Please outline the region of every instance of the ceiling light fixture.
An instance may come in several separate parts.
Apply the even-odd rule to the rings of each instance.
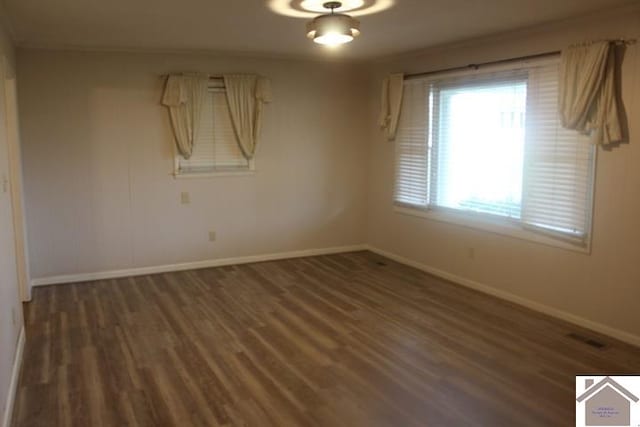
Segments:
[[[343,3],[336,1],[333,1],[322,4],[326,9],[330,9],[331,13],[320,15],[307,24],[307,37],[311,39],[316,43],[325,45],[334,46],[350,42],[360,34],[360,25],[359,21],[346,14],[334,13],[334,9],[340,8]]]

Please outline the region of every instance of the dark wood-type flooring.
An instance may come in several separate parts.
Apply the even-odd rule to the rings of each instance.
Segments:
[[[27,340],[13,420],[13,426],[356,426],[574,426],[576,373],[640,373],[640,349],[450,283],[367,252],[352,253],[36,288],[33,301],[25,306]],[[569,336],[571,332],[602,342],[606,347],[596,348]]]

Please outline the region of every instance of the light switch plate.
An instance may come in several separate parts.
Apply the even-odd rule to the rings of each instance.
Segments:
[[[190,194],[187,192],[181,192],[181,203],[184,204],[189,204],[190,202]]]

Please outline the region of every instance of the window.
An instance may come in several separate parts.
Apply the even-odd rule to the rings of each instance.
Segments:
[[[208,93],[203,102],[200,125],[193,148],[192,156],[188,160],[176,154],[176,175],[195,175],[242,172],[253,170],[253,162],[246,159],[243,155],[237,143],[226,99],[225,89],[222,80],[213,80],[210,85]]]
[[[559,60],[553,59],[490,72],[480,71],[443,75],[433,78],[406,81],[396,146],[395,204],[411,208],[456,215],[465,214],[469,219],[505,224],[510,227],[540,232],[585,246],[589,236],[595,159],[595,149],[586,136],[561,127],[557,107]]]

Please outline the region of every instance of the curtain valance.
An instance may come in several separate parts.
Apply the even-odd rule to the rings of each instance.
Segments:
[[[227,102],[237,142],[245,158],[250,159],[255,155],[261,125],[263,105],[271,101],[272,97],[270,80],[264,77],[250,74],[230,74],[223,76]],[[178,151],[185,159],[190,159],[199,127],[203,101],[208,91],[209,76],[204,74],[181,74],[168,76],[161,102],[169,110],[173,133]]]

